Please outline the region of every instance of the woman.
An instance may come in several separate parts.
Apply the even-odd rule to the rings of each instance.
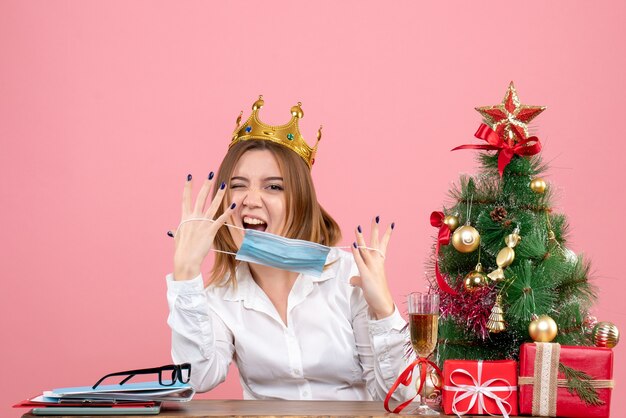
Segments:
[[[302,115],[300,105],[292,107],[292,120],[286,125],[272,126],[261,123],[257,114],[264,102],[259,98],[248,121],[236,129],[228,152],[216,177],[211,172],[193,204],[191,174],[184,188],[182,220],[175,237],[174,273],[167,276],[169,312],[168,323],[172,329],[172,356],[176,363],[192,363],[191,383],[197,391],[208,391],[223,381],[233,358],[239,369],[244,399],[293,399],[382,400],[398,375],[406,366],[403,356],[407,337],[405,323],[394,304],[385,278],[384,257],[394,224],[379,237],[379,217],[372,220],[371,241],[367,247],[360,225],[355,231],[356,240],[350,253],[333,248],[328,252],[321,275],[304,274],[254,262],[237,261],[232,254],[240,251],[245,238],[252,230],[318,243],[329,247],[337,244],[340,238],[339,226],[318,204],[310,174],[317,145],[311,149],[300,136],[297,124]],[[200,271],[202,263],[211,249],[217,251],[209,283],[206,288]],[[210,189],[214,185],[213,199],[207,202]],[[289,250],[283,256],[292,257]]]

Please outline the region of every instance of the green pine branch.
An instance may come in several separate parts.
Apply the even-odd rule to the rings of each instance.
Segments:
[[[590,337],[583,326],[583,321],[587,314],[587,309],[580,305],[584,302],[578,298],[564,299],[559,305],[558,315],[552,317],[558,325],[558,333],[555,342],[565,345],[587,346],[592,345]]]
[[[454,184],[449,192],[449,196],[457,205],[455,210],[463,220],[466,220],[467,207],[471,200],[472,206],[488,204],[495,202],[495,197],[500,194],[500,181],[496,178],[483,176],[473,177],[465,175],[460,177],[459,184]]]
[[[567,391],[572,394],[577,394],[580,399],[587,405],[592,406],[599,406],[605,403],[600,399],[596,389],[590,384],[592,377],[582,371],[571,368],[559,362],[559,371],[564,374],[567,381]]]
[[[521,327],[528,326],[533,314],[545,314],[550,313],[557,299],[557,294],[554,290],[554,285],[552,281],[546,279],[546,275],[542,264],[534,266],[531,260],[526,259],[521,261],[519,264],[509,267],[505,272],[507,278],[511,282],[505,293],[506,302],[509,303],[508,316],[517,323]]]
[[[597,289],[590,283],[588,279],[591,267],[589,262],[585,261],[582,256],[578,256],[576,261],[573,264],[569,263],[571,267],[563,279],[561,280],[556,289],[563,298],[578,298],[586,303],[583,305],[588,308],[597,300]],[[564,253],[562,257],[567,257]]]
[[[569,232],[569,225],[567,222],[566,217],[562,214],[550,214],[549,216],[553,231],[556,239],[562,246],[567,244],[567,239]]]
[[[546,228],[534,226],[535,227],[527,227],[526,232],[522,237],[522,239],[515,249],[517,258],[522,259],[534,259],[532,260],[540,261],[544,259],[547,252],[546,240]],[[541,226],[540,218],[536,222],[538,221]]]
[[[537,176],[547,171],[548,165],[544,164],[540,156],[536,155],[529,158],[514,157],[506,168],[505,167],[504,175],[517,176]],[[477,159],[481,166],[484,173],[490,175],[499,175],[498,168],[498,153],[487,153],[483,152],[478,154]]]
[[[496,360],[506,358],[517,359],[520,345],[523,341],[523,337],[515,333],[508,333],[492,334],[487,340],[483,340],[470,333],[459,318],[454,318],[448,317],[439,319],[439,338],[436,350],[436,356],[440,365],[442,365],[445,359]]]

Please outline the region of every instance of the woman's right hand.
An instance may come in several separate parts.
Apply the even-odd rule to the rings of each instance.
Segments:
[[[174,274],[174,280],[189,280],[199,275],[202,263],[210,250],[218,230],[224,224],[234,211],[237,204],[233,202],[223,214],[213,221],[207,220],[189,221],[180,226],[175,237]],[[211,172],[199,192],[194,205],[192,205],[192,176],[188,175],[183,193],[181,222],[194,218],[202,218],[213,219],[221,205],[226,191],[226,184],[222,183],[210,205],[205,205],[213,182],[214,174]]]

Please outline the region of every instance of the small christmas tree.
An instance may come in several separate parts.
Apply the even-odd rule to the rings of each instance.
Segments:
[[[475,177],[463,176],[450,193],[454,203],[442,212],[433,212],[431,224],[440,230],[429,275],[430,290],[441,295],[441,310],[437,355],[440,363],[449,358],[466,359],[494,359],[517,358],[521,344],[533,340],[529,334],[529,326],[533,319],[533,339],[549,341],[559,326],[555,342],[570,345],[591,345],[589,334],[590,321],[588,310],[597,296],[588,280],[589,264],[566,247],[567,224],[565,216],[553,212],[551,188],[540,176],[546,169],[538,154],[541,148],[539,138],[529,136],[527,124],[542,112],[545,107],[521,105],[512,82],[501,105],[477,108],[485,120],[475,135],[487,143],[461,146],[454,149],[485,150],[479,154],[480,173]]]

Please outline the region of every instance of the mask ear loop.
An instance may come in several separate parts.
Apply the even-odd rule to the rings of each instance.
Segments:
[[[385,255],[383,254],[381,250],[378,249],[365,246],[357,246],[356,248],[360,249],[364,249],[371,250],[376,252],[384,259],[385,259]],[[353,247],[347,246],[340,246],[338,247],[333,247],[331,248],[345,249],[349,249]]]
[[[176,237],[182,225],[188,222],[195,221],[206,221],[215,222],[215,220],[208,218],[191,218],[181,221],[174,234],[173,237]],[[357,246],[357,248],[371,250],[377,252],[385,260],[385,255],[378,249],[365,246]],[[223,223],[228,227],[230,227],[241,230],[245,232],[246,229],[238,226],[227,223]],[[237,253],[213,249],[211,251],[223,253],[237,256]],[[329,247],[331,248],[346,249],[350,249],[350,246],[341,246],[337,247]]]

